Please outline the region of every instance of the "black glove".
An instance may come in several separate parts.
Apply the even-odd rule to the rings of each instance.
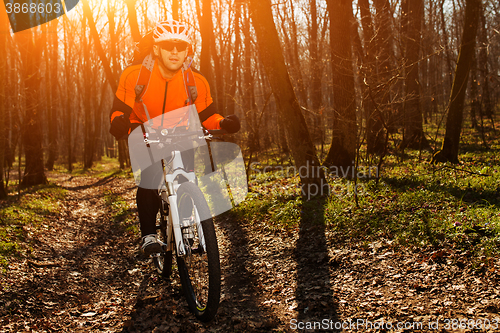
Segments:
[[[238,132],[240,129],[240,123],[239,118],[235,115],[233,114],[226,117],[220,121],[220,128],[226,131],[230,134]]]
[[[125,139],[129,133],[130,125],[131,125],[129,119],[124,115],[120,115],[122,116],[115,117],[111,123],[110,129],[110,133],[118,140],[123,139]]]

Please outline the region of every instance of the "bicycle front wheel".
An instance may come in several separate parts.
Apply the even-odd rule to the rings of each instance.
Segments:
[[[194,183],[186,182],[179,187],[177,194],[178,212],[183,234],[183,241],[186,248],[186,255],[177,257],[177,264],[183,289],[190,309],[199,320],[206,322],[212,320],[215,316],[219,305],[221,285],[221,276],[218,246],[213,222],[208,205],[200,189]]]

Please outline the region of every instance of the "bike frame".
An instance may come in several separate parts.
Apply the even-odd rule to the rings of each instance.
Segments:
[[[177,190],[181,184],[175,184],[175,179],[180,175],[184,176],[189,181],[194,183],[196,178],[195,173],[185,171],[180,151],[172,151],[172,165],[173,172],[167,174],[166,161],[162,159],[164,182],[159,190],[161,200],[168,203],[169,211],[166,229],[167,239],[166,244],[160,241],[162,248],[166,247],[167,251],[173,251],[172,240],[172,236],[174,236],[176,241],[176,252],[178,256],[183,256],[187,254],[187,252],[182,234],[177,205]],[[195,205],[194,207],[195,215],[195,226],[197,229],[200,240],[201,251],[205,251],[206,247],[200,217]]]

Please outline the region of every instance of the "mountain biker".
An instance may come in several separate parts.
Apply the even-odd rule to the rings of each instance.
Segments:
[[[137,100],[137,93],[136,88],[142,64],[128,66],[122,73],[116,93],[110,116],[111,125],[110,132],[117,139],[125,139],[132,130],[148,120],[167,112],[175,110],[184,106],[194,100],[195,105],[201,122],[206,129],[222,129],[229,133],[236,133],[240,128],[240,122],[236,115],[224,117],[217,113],[210,93],[210,89],[206,79],[199,72],[192,70],[196,87],[197,97],[190,99],[189,92],[185,84],[181,68],[192,60],[188,57],[192,52],[192,44],[187,24],[173,20],[157,22],[153,34],[153,53],[154,65],[152,69],[146,91],[142,95],[142,101],[147,108],[148,116]],[[157,190],[144,188],[139,185],[136,196],[142,240],[141,249],[147,254],[161,252],[161,247],[156,238],[156,216],[160,206],[160,201]]]

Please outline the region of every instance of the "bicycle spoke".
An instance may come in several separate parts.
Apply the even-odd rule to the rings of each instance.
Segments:
[[[179,187],[178,194],[178,204],[179,218],[184,242],[187,252],[185,256],[178,258],[178,263],[179,271],[188,302],[191,309],[200,320],[207,321],[212,320],[216,313],[220,296],[220,268],[218,250],[213,223],[211,218],[200,223],[200,216],[209,216],[210,212],[202,194],[198,187],[192,183],[184,183]]]

